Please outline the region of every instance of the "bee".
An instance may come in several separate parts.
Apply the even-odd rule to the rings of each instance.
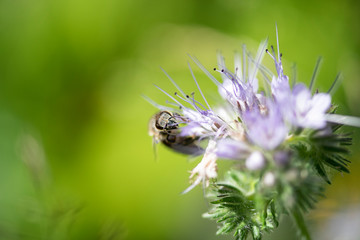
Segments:
[[[178,120],[184,120],[179,114],[168,111],[160,111],[151,118],[149,122],[149,135],[153,137],[154,146],[160,142],[169,148],[173,150],[184,154],[193,155],[199,155],[203,153],[204,149],[199,146],[199,138],[194,136],[181,136],[180,133],[179,124]]]

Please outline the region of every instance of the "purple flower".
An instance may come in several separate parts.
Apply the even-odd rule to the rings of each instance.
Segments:
[[[251,142],[267,150],[271,150],[275,148],[281,144],[288,135],[288,131],[282,118],[281,112],[278,105],[273,102],[269,101],[266,107],[266,112],[264,113],[257,109],[250,111],[245,112],[242,117],[247,128],[247,134]]]
[[[226,68],[224,59],[220,54],[218,58],[219,60],[218,64],[221,70],[218,70],[223,80],[223,84],[218,84],[218,90],[223,99],[225,99],[232,107],[236,113],[240,114],[244,111],[254,108],[258,107],[261,101],[258,97],[262,96],[256,92],[258,92],[258,84],[257,73],[260,67],[261,62],[265,52],[267,41],[263,41],[260,45],[254,60],[250,56],[248,63],[250,65],[248,72],[245,68],[245,60],[246,50],[244,46],[243,53],[244,62],[242,66],[241,63],[240,56],[236,55],[235,60],[235,73],[233,73]],[[248,73],[246,77],[246,72]]]
[[[272,93],[276,101],[280,102],[288,101],[288,99],[291,95],[291,91],[288,78],[286,77],[288,76],[283,76],[282,78],[273,76],[272,82],[271,83],[271,87]]]
[[[317,93],[312,98],[311,91],[302,84],[298,84],[291,90],[288,76],[284,75],[281,60],[281,54],[278,54],[278,58],[275,57],[275,53],[272,47],[274,56],[267,51],[268,53],[274,60],[277,72],[277,76],[272,76],[271,90],[276,102],[281,107],[281,112],[286,120],[292,125],[296,127],[318,129],[324,128],[326,124],[325,114],[331,105],[331,97],[329,94],[321,93]]]
[[[347,135],[335,131],[344,124],[360,127],[360,118],[330,114],[331,102],[330,90],[335,86],[336,79],[327,93],[311,93],[320,61],[318,60],[309,88],[302,84],[289,84],[289,77],[284,73],[276,28],[277,53],[271,45],[271,53],[266,49],[266,41],[261,44],[255,58],[244,47],[242,58],[236,54],[234,73],[226,68],[224,58],[218,54],[218,69],[214,69],[220,76],[223,81],[218,81],[196,58],[189,56],[215,84],[222,99],[214,107],[209,105],[190,67],[190,71],[203,100],[195,99],[195,92],[188,95],[166,74],[178,91],[174,96],[157,87],[161,91],[171,99],[171,107],[162,106],[148,99],[155,106],[161,110],[150,120],[149,131],[155,143],[159,142],[178,152],[194,156],[202,155],[201,160],[190,173],[190,186],[182,193],[187,193],[197,186],[209,187],[210,183],[215,183],[210,194],[216,200],[210,202],[215,206],[206,216],[215,219],[223,224],[217,233],[227,233],[235,230],[235,236],[245,238],[250,234],[257,239],[261,239],[263,231],[271,231],[277,224],[277,217],[289,209],[295,220],[302,219],[302,214],[315,203],[318,197],[322,195],[323,185],[318,182],[319,176],[330,183],[325,167],[348,173],[347,165],[348,161],[345,157],[352,139]],[[223,182],[217,182],[219,159],[230,159],[237,163],[232,171],[227,171]],[[266,51],[274,61],[276,72],[272,73],[261,61]],[[306,229],[301,226],[302,238],[310,238]],[[261,218],[264,212],[270,215]],[[300,227],[303,222],[296,221]],[[248,208],[251,204],[257,208]]]
[[[294,125],[304,128],[320,129],[326,127],[326,120],[325,115],[327,111],[331,105],[331,98],[329,94],[323,93],[318,93],[312,96],[310,90],[302,84],[297,84],[293,90],[293,100],[292,102],[293,106],[293,110],[290,117]]]
[[[240,80],[235,81],[237,80],[232,81],[228,79],[225,79],[223,83],[219,88],[219,92],[221,96],[231,104],[237,111],[241,112],[246,109],[248,108],[252,108],[258,101],[252,86],[248,84],[244,83],[240,84]]]
[[[318,129],[324,128],[326,125],[326,120],[325,116],[327,112],[331,105],[331,98],[329,94],[323,93],[318,93],[312,96],[310,91],[305,85],[301,84],[296,84],[291,92],[284,91],[277,95],[277,102],[280,107],[281,105],[281,111],[285,118],[288,123],[295,127]]]
[[[360,126],[359,119],[327,113],[331,105],[331,96],[326,93],[317,93],[313,96],[310,90],[302,84],[298,84],[291,88],[288,76],[284,74],[277,34],[277,54],[271,45],[271,53],[266,49],[267,41],[261,43],[254,58],[244,47],[242,58],[236,54],[235,61],[235,71],[231,72],[225,65],[225,59],[219,54],[217,71],[222,78],[222,82],[218,81],[196,58],[189,56],[216,85],[220,96],[226,101],[212,109],[205,97],[189,65],[191,74],[201,96],[202,100],[195,99],[195,93],[187,95],[167,73],[165,73],[178,91],[174,96],[169,94],[160,88],[155,86],[171,99],[171,107],[166,107],[158,104],[149,99],[147,100],[161,110],[176,112],[174,116],[177,125],[176,131],[161,132],[162,139],[169,134],[174,134],[165,140],[197,140],[189,142],[202,149],[203,145],[208,143],[202,160],[191,172],[192,185],[185,192],[190,190],[201,182],[207,186],[211,178],[217,178],[217,158],[244,160],[246,167],[250,170],[258,170],[264,168],[267,161],[274,161],[280,166],[286,165],[291,157],[287,150],[286,141],[288,137],[293,135],[298,128],[322,130],[329,126],[326,122],[330,122]],[[275,75],[260,63],[266,51],[274,61],[276,70]],[[274,175],[267,175],[266,185],[272,185],[275,180]],[[260,76],[264,80],[262,86],[259,82]],[[176,146],[182,147],[182,143],[176,142]],[[167,143],[174,148],[175,144]],[[264,92],[259,92],[259,89],[264,89]]]
[[[243,141],[237,141],[230,139],[223,139],[218,141],[217,149],[216,153],[219,158],[232,159],[237,159],[241,160],[247,158],[251,152],[251,150],[248,144],[247,144]]]

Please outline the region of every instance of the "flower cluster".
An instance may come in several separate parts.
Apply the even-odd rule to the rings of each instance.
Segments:
[[[217,86],[220,95],[224,101],[220,106],[210,107],[191,69],[191,73],[205,104],[195,99],[194,94],[186,95],[172,78],[168,76],[179,92],[173,96],[156,86],[173,100],[172,104],[175,108],[162,106],[150,101],[160,109],[176,113],[173,117],[180,127],[174,129],[159,130],[163,136],[171,136],[173,143],[169,145],[169,137],[162,139],[168,147],[177,146],[176,151],[185,153],[186,146],[197,146],[197,151],[187,151],[186,154],[203,155],[201,162],[191,171],[190,177],[192,184],[183,192],[188,192],[200,183],[209,188],[209,195],[214,206],[205,216],[223,223],[220,234],[233,232],[237,239],[245,239],[250,233],[254,239],[261,239],[263,231],[272,231],[278,224],[278,218],[282,213],[290,214],[299,228],[299,233],[306,238],[310,238],[301,215],[312,207],[322,193],[325,182],[330,183],[329,173],[334,170],[348,173],[346,156],[348,152],[347,146],[351,144],[351,137],[345,133],[337,133],[343,124],[359,126],[360,122],[357,118],[344,116],[335,114],[336,107],[331,104],[331,88],[327,94],[312,90],[319,62],[316,67],[309,88],[302,83],[290,83],[288,76],[284,74],[277,34],[277,53],[272,46],[270,51],[266,48],[267,41],[261,42],[255,58],[243,48],[242,62],[240,56],[235,56],[235,71],[231,72],[225,65],[224,57],[219,56],[218,65],[214,70],[220,74],[222,81],[218,81],[195,57],[191,58]],[[217,166],[217,159],[231,159],[236,163],[234,168],[225,174],[222,181],[218,181]],[[276,73],[273,73],[261,63],[266,54],[274,61]]]

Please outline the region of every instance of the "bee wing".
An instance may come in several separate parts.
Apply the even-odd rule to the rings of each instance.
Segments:
[[[188,155],[196,156],[201,155],[203,154],[205,150],[199,146],[194,143],[187,145],[182,144],[180,143],[176,143],[168,144],[165,142],[163,142],[166,146],[177,152]]]

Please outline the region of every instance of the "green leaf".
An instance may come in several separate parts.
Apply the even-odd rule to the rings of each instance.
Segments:
[[[335,159],[328,157],[324,157],[324,162],[329,166],[341,172],[343,172],[350,173],[350,172],[344,164],[341,164],[341,162],[335,160]]]
[[[336,153],[341,154],[348,154],[350,153],[348,149],[345,147],[337,146],[325,145],[327,146],[322,146],[322,147],[324,151]]]
[[[275,210],[274,201],[270,199],[262,201],[260,197],[257,198],[249,194],[246,187],[240,188],[246,183],[252,184],[255,182],[250,174],[246,178],[244,173],[236,171],[231,171],[226,176],[226,181],[213,188],[214,194],[210,195],[216,198],[211,201],[213,207],[208,213],[203,215],[204,217],[213,219],[222,224],[216,234],[225,234],[233,232],[236,239],[241,239],[246,240],[246,238],[250,233],[253,237],[253,239],[260,240],[262,237],[263,232],[269,232],[273,230],[275,225],[278,225],[276,209]]]
[[[311,238],[306,225],[302,214],[298,209],[295,208],[289,211],[297,227],[298,227],[300,236],[302,239],[311,240]]]
[[[262,238],[259,227],[255,225],[253,225],[251,231],[251,235],[252,233],[253,240],[260,240]]]
[[[275,207],[274,200],[271,200],[270,207],[271,215],[272,219],[274,222],[276,227],[278,227],[279,223],[277,220],[276,210]]]
[[[314,167],[317,172],[320,176],[321,178],[322,176],[323,180],[329,184],[331,184],[331,181],[329,179],[325,169],[322,163],[320,162],[315,161],[317,160],[313,160]]]

